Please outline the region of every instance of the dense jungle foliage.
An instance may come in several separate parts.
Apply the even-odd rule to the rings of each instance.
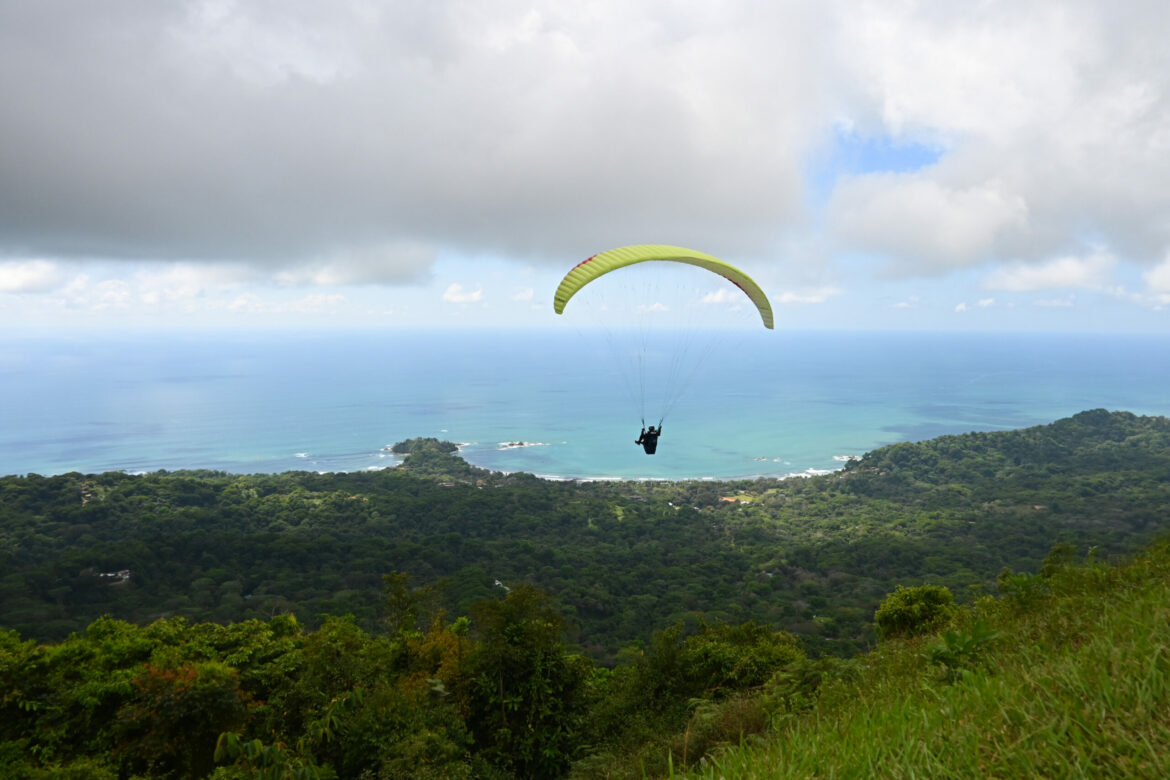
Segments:
[[[60,644],[40,645],[0,630],[0,776],[20,778],[210,777],[217,778],[629,778],[697,776],[702,778],[1035,776],[1166,777],[1170,767],[1170,546],[1165,540],[1132,562],[1109,567],[1091,551],[1083,564],[1071,544],[1053,547],[1038,574],[1000,572],[998,599],[984,594],[967,606],[956,605],[948,589],[935,585],[898,587],[873,615],[882,640],[874,650],[857,658],[809,657],[795,636],[753,624],[676,626],[656,633],[647,647],[626,651],[614,669],[597,666],[562,642],[562,622],[547,596],[526,585],[472,607],[469,616],[450,620],[434,607],[433,590],[413,587],[404,574],[384,578],[382,631],[367,634],[347,618],[329,618],[317,631],[307,631],[290,615],[223,626],[168,617],[143,627],[104,617]]]
[[[415,440],[401,470],[359,474],[244,476],[213,473],[67,475],[0,479],[4,612],[0,649],[0,777],[642,778],[692,771],[718,776],[1022,774],[1164,776],[1170,739],[1169,707],[1170,552],[1163,545],[1128,567],[1106,567],[1103,553],[1134,549],[1164,527],[1170,479],[1170,420],[1094,411],[1025,431],[955,436],[879,449],[834,475],[809,479],[734,483],[557,483],[475,470],[436,442]],[[879,638],[870,654],[841,658]],[[1087,549],[1089,564],[1071,565]]]
[[[627,643],[648,643],[652,632],[682,621],[737,624],[750,621],[799,634],[814,653],[850,656],[875,641],[871,618],[879,601],[899,584],[933,583],[949,587],[961,603],[971,600],[974,588],[990,589],[1002,567],[1035,571],[1054,542],[1097,547],[1103,554],[1131,551],[1165,525],[1170,490],[1170,420],[1095,410],[1048,425],[1016,431],[958,435],[882,448],[830,475],[801,479],[728,482],[557,482],[476,470],[435,439],[406,442],[411,453],[398,469],[359,473],[247,475],[207,472],[0,477],[0,625],[36,640],[59,640],[105,615],[141,624],[166,616],[224,623],[293,614],[306,629],[321,627],[325,615],[350,615],[364,632],[381,630],[382,576],[397,571],[434,590],[449,614],[466,615],[472,605],[527,583],[550,595],[567,624],[568,640],[602,664],[612,664]]]

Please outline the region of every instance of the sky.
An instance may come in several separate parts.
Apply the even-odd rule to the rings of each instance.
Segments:
[[[771,296],[778,328],[1170,332],[1170,51],[1166,0],[1007,1],[601,0],[254,1],[0,0],[0,327],[9,333],[35,329],[565,327],[552,310],[553,291],[565,271],[595,252],[636,242],[675,244],[717,255],[750,273]]]

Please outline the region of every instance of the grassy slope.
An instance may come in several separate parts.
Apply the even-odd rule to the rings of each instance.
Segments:
[[[1029,592],[997,600],[986,598],[959,618],[969,626],[979,617],[1000,634],[952,683],[928,659],[930,647],[941,644],[938,637],[884,643],[865,658],[865,670],[857,682],[826,685],[815,709],[788,722],[764,741],[721,752],[695,776],[710,778],[842,777],[1170,777],[1170,544],[1162,543],[1133,562],[1116,568],[1092,564],[1062,569],[1046,580],[1031,578]]]

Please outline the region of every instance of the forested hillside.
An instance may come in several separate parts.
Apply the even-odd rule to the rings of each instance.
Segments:
[[[819,777],[1021,777],[1165,778],[1170,775],[1170,547],[1164,541],[1132,562],[1112,568],[1092,559],[1074,566],[1066,549],[1058,549],[1039,574],[1004,576],[1001,598],[984,597],[935,626],[917,628],[880,645],[851,667],[837,666],[798,696],[767,697],[774,684],[794,678],[791,672],[782,673],[764,690],[763,705],[775,707],[766,735],[730,740],[688,773],[674,773],[676,777],[755,780]]]
[[[290,615],[223,626],[171,618],[140,627],[104,617],[60,644],[40,645],[0,630],[0,777],[106,780],[119,777],[219,778],[559,778],[634,780],[693,772],[708,778],[1030,776],[1165,777],[1170,767],[1170,548],[1164,542],[1133,562],[1114,568],[1064,545],[1052,549],[1039,573],[1001,573],[998,597],[984,596],[961,608],[942,585],[897,588],[873,615],[881,640],[876,649],[855,659],[808,656],[795,636],[753,624],[676,626],[657,633],[644,649],[624,652],[615,669],[600,668],[562,643],[560,618],[545,595],[525,585],[472,607],[469,618],[435,613],[427,589],[412,589],[402,575],[384,580],[384,629],[369,635],[347,619],[330,618],[317,631],[306,631]]]
[[[712,777],[1071,775],[1163,777],[1170,766],[1170,667],[1165,662],[1170,609],[1170,553],[1164,544],[1121,568],[1105,564],[1108,553],[1135,549],[1166,526],[1170,457],[1168,420],[1093,410],[1049,426],[890,446],[824,478],[736,483],[557,483],[474,470],[438,442],[415,441],[401,470],[356,474],[249,476],[208,473],[3,478],[4,629],[0,629],[0,767],[11,777],[585,778],[645,778],[696,772]]]
[[[612,663],[623,645],[679,621],[755,622],[798,633],[816,651],[848,656],[872,642],[872,611],[897,584],[939,583],[968,601],[972,585],[990,590],[1000,569],[1036,570],[1054,542],[1097,547],[1102,554],[1132,550],[1165,526],[1170,496],[1170,421],[1096,410],[1045,426],[1010,432],[970,434],[883,448],[829,476],[736,482],[571,483],[486,472],[469,466],[440,443],[414,439],[402,468],[364,473],[252,475],[198,472],[7,477],[0,479],[0,624],[38,640],[60,639],[105,614],[142,624],[162,617],[227,622],[295,613],[302,626],[317,627],[325,614],[350,615],[367,632],[381,628],[382,576],[398,571],[435,590],[450,614],[466,614],[472,604],[528,583],[551,595],[573,641],[599,662]]]

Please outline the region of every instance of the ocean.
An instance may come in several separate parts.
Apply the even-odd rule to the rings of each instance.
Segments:
[[[467,461],[487,469],[573,479],[722,479],[813,474],[840,468],[846,459],[887,444],[971,431],[995,431],[1043,424],[1092,408],[1170,415],[1170,339],[1161,336],[743,331],[721,334],[680,373],[654,363],[676,349],[668,339],[641,346],[636,361],[608,334],[560,328],[542,332],[510,330],[118,335],[11,337],[0,340],[0,474],[211,469],[240,473],[361,470],[395,466],[389,444],[426,435],[458,442]],[[669,406],[657,454],[648,457],[634,443],[643,420],[652,423]]]

